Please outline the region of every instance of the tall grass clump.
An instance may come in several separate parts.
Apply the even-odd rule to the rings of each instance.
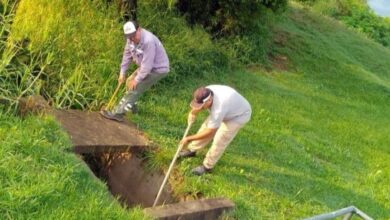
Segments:
[[[99,99],[106,97],[107,90],[112,87],[107,84],[115,82],[118,64],[116,60],[120,60],[123,39],[120,33],[120,25],[117,21],[117,12],[114,7],[110,7],[101,1],[33,1],[28,0],[19,2],[8,41],[13,43],[24,41],[28,42],[26,49],[32,53],[49,53],[55,60],[47,70],[49,84],[45,88],[56,106],[60,108],[87,108],[99,105]]]
[[[2,1],[0,11],[0,54],[1,58],[0,67],[0,99],[9,104],[9,110],[16,108],[17,100],[23,96],[35,94],[39,94],[45,83],[45,78],[47,78],[46,69],[53,59],[52,54],[48,54],[40,51],[39,53],[32,54],[24,48],[24,42],[9,42],[7,39],[11,32],[11,28],[15,13],[16,1]]]
[[[10,81],[3,77],[3,74],[6,74],[10,68],[9,65],[12,58],[16,55],[16,51],[9,48],[7,48],[7,37],[10,32],[12,22],[14,13],[13,15],[12,11],[14,10],[15,6],[12,2],[6,1],[1,1],[0,4],[0,53],[1,57],[0,66],[0,99],[5,100],[12,101],[11,97],[12,97],[11,93],[7,87],[15,81]]]

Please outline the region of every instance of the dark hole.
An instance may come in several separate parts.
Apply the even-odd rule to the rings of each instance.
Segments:
[[[152,171],[145,168],[146,160],[140,156],[138,156],[129,152],[116,152],[114,153],[88,153],[80,154],[83,159],[95,175],[97,177],[106,183],[109,190],[124,206],[131,207],[139,205],[144,208],[152,206],[162,182],[164,178],[164,174],[159,171]],[[167,182],[157,205],[176,203],[176,201],[170,193],[171,189]]]

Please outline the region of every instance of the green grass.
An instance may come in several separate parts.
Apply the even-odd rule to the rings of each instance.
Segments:
[[[125,40],[121,32],[122,28],[118,13],[115,4],[109,4],[102,1],[62,1],[54,3],[48,0],[33,1],[25,0],[19,2],[12,24],[12,30],[7,40],[8,44],[12,45],[27,42],[23,49],[32,54],[39,53],[43,51],[55,59],[45,71],[45,79],[42,88],[57,108],[99,109],[114,91],[117,80]],[[211,40],[209,35],[199,27],[192,28],[188,27],[184,19],[177,18],[173,10],[168,10],[165,6],[166,0],[140,2],[138,8],[138,17],[142,21],[141,26],[145,26],[159,37],[167,50],[172,68],[167,83],[180,82],[179,77],[189,75],[195,76],[204,74],[208,71],[217,72],[227,64],[228,60],[225,51],[219,49]]]
[[[53,119],[45,117],[30,117],[23,119],[0,113],[0,219],[7,219],[124,219],[144,219],[141,209],[137,208],[129,212],[124,209],[111,197],[104,184],[93,178],[88,167],[77,158],[72,152],[68,150],[71,146],[69,140],[59,128]]]
[[[121,35],[116,8],[112,5],[107,5],[102,1],[60,1],[54,2],[45,0],[37,1],[24,0],[19,2],[12,24],[12,30],[8,39],[9,44],[17,44],[24,41],[28,42],[22,48],[32,54],[39,53],[43,51],[56,59],[45,70],[45,75],[42,86],[45,93],[58,108],[86,108],[99,106],[98,97],[104,97],[110,84],[116,80],[116,71],[119,65],[115,61],[120,59],[124,40]]]
[[[227,72],[217,76],[213,75],[184,82],[173,89],[168,87],[158,88],[142,102],[140,115],[130,117],[144,130],[165,150],[163,154],[156,156],[156,161],[161,161],[159,165],[167,166],[176,149],[178,141],[185,129],[186,115],[192,92],[197,86],[218,83],[230,85],[238,89],[251,102],[253,109],[253,117],[250,123],[244,127],[217,165],[213,174],[202,177],[195,177],[190,174],[190,170],[201,163],[206,150],[198,158],[181,161],[177,167],[185,176],[184,181],[175,188],[181,194],[189,194],[196,198],[199,192],[206,197],[226,196],[234,201],[237,205],[236,211],[232,214],[235,219],[297,219],[327,212],[354,204],[375,219],[388,219],[390,215],[390,188],[388,184],[390,180],[390,137],[390,105],[390,51],[382,46],[348,30],[336,22],[316,16],[295,8],[288,11],[286,15],[275,28],[276,35],[284,34],[288,37],[283,46],[274,47],[274,53],[288,56],[290,71],[275,70],[269,73],[260,68]],[[196,133],[197,126],[191,130]]]
[[[198,157],[178,162],[176,167],[184,179],[172,180],[176,194],[194,197],[227,197],[236,203],[235,211],[228,216],[235,219],[300,219],[352,205],[356,206],[375,219],[390,219],[390,213],[390,116],[390,50],[357,34],[334,21],[300,9],[298,5],[293,5],[274,27],[275,39],[283,35],[283,40],[274,46],[272,54],[286,56],[289,70],[277,70],[267,71],[260,65],[230,70],[218,71],[219,61],[226,59],[224,52],[214,52],[216,48],[201,30],[174,32],[173,28],[160,33],[167,45],[174,68],[173,76],[154,88],[140,100],[140,115],[129,116],[163,151],[151,156],[151,166],[167,168],[186,127],[186,118],[192,91],[199,86],[210,84],[226,84],[234,87],[248,99],[253,109],[253,118],[239,133],[216,166],[213,173],[198,178],[190,174],[191,169],[201,163],[206,152],[202,151]],[[94,219],[98,218],[133,219],[144,219],[139,209],[124,210],[110,197],[104,186],[91,176],[84,165],[72,154],[65,151],[71,144],[51,118],[31,117],[23,120],[8,114],[0,114],[0,178],[0,218],[50,218],[54,219],[75,218]],[[179,18],[171,18],[168,22],[184,29],[184,24]],[[207,70],[195,69],[195,74],[191,70],[197,67],[194,59],[205,54],[205,60],[199,59],[199,65]],[[203,44],[198,47],[185,42],[196,42],[195,37],[202,36]],[[203,114],[191,130],[193,134],[207,114]],[[164,23],[153,17],[157,23],[146,23],[153,28]],[[115,69],[117,64],[107,63],[107,69]],[[152,8],[140,16],[150,15],[156,8]],[[212,63],[212,56],[221,55],[216,63]],[[92,80],[85,82],[85,86],[95,87]],[[105,78],[112,82],[116,79],[112,76]],[[101,90],[109,88],[110,84],[105,84]],[[92,92],[92,87],[82,91]],[[97,96],[103,101],[107,96]],[[163,14],[168,17],[173,14]]]

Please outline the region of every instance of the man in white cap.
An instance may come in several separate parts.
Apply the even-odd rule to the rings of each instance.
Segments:
[[[148,89],[168,74],[169,70],[169,60],[165,50],[162,44],[158,38],[150,32],[138,26],[137,22],[133,21],[130,21],[125,23],[123,27],[126,40],[118,81],[122,83],[126,81],[126,72],[131,62],[133,62],[139,67],[136,71],[127,81],[127,85],[128,91],[117,106],[116,106],[112,112],[103,110],[101,113],[106,118],[123,122],[125,113],[129,111],[133,113],[137,113],[137,108],[136,103],[139,97]]]
[[[190,143],[187,149],[181,151],[179,155],[183,158],[195,156],[197,151],[203,148],[213,139],[213,142],[211,147],[207,153],[202,165],[197,167],[192,170],[192,173],[196,175],[202,175],[207,172],[210,172],[222,155],[226,148],[236,135],[241,128],[250,120],[252,111],[249,102],[241,95],[237,91],[230,87],[222,85],[212,85],[205,87],[201,87],[196,90],[193,95],[193,99],[190,105],[191,106],[191,110],[188,116],[188,123],[193,123],[196,118],[196,114],[203,110],[207,110],[211,113],[204,122],[199,130],[196,134],[185,137],[181,140],[181,144],[184,146]]]

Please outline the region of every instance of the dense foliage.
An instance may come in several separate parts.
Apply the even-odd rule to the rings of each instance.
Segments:
[[[273,10],[274,12],[278,11],[282,11],[286,8],[287,0],[246,0],[242,1],[230,0],[204,1],[200,0],[177,0],[177,7],[182,14],[184,14],[190,24],[200,24],[211,32],[214,36],[246,33],[250,33],[252,29],[256,28],[259,19],[265,19],[262,16],[267,8]]]
[[[363,33],[367,34],[371,38],[385,46],[390,47],[390,23],[387,22],[373,13],[363,8],[358,8],[351,10],[350,16],[342,16],[341,18],[347,25],[352,27]]]
[[[1,66],[7,74],[2,79],[3,86],[0,95],[14,101],[22,95],[40,94],[45,96],[56,106],[60,108],[99,109],[109,97],[114,89],[119,70],[124,41],[121,29],[123,20],[115,2],[109,3],[105,1],[71,1],[67,0],[54,2],[47,0],[34,1],[30,0],[24,0],[19,3],[15,14],[3,21],[2,28],[12,29],[12,33],[2,41],[3,48],[11,52],[3,54],[3,65]],[[165,0],[158,1],[143,1],[138,3],[137,17],[141,26],[155,33],[162,41],[166,49],[171,62],[171,73],[161,84],[169,85],[179,82],[184,78],[205,76],[211,74],[222,74],[228,68],[234,65],[252,63],[265,63],[270,46],[270,36],[269,25],[272,20],[272,13],[267,14],[266,19],[257,21],[257,27],[248,31],[245,36],[231,36],[214,40],[200,27],[189,27],[185,21],[178,16],[175,10],[171,10]],[[16,89],[14,82],[17,78],[21,80]]]

